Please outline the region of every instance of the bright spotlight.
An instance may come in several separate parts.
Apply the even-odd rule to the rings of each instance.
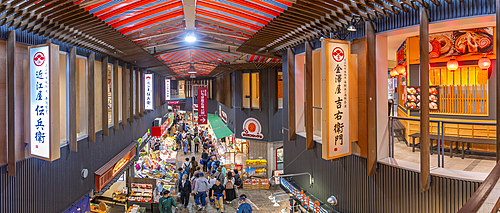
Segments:
[[[195,42],[196,41],[196,37],[195,37],[192,35],[187,35],[189,36],[185,37],[185,41],[190,42]]]

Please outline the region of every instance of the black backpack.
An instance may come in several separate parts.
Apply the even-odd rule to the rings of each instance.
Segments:
[[[240,186],[242,182],[242,181],[239,174],[237,174],[233,177],[235,177],[235,183],[236,187]]]

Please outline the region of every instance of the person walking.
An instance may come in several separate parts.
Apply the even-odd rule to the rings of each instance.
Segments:
[[[233,178],[232,172],[228,172],[224,182],[224,186],[226,190],[226,202],[227,200],[230,204],[234,199],[236,199],[235,189],[234,182],[235,184],[234,176]]]
[[[187,154],[188,150],[188,143],[187,139],[184,138],[183,143],[183,151],[185,155]]]
[[[215,176],[211,175],[211,177],[210,175],[208,179],[209,185],[210,190],[213,186],[214,185],[215,185],[216,180]],[[211,200],[212,196],[212,192],[213,191],[209,190],[209,197],[211,202],[215,202],[214,201],[212,198]]]
[[[215,202],[215,206],[218,212],[219,211],[224,212],[224,205],[223,201],[226,199],[226,192],[225,188],[218,179],[217,179],[214,186],[212,186],[211,191],[212,191],[212,195],[211,199],[216,201]],[[214,198],[215,196],[215,199]]]
[[[220,168],[218,168],[216,173],[214,174],[215,178],[221,182],[221,183],[225,183],[225,177],[222,172],[222,169]]]
[[[261,211],[261,209],[256,205],[244,194],[243,194],[239,197],[241,198],[245,198],[245,203],[247,203],[254,207],[256,209],[258,210],[256,211]]]
[[[178,169],[179,173],[179,177],[178,181],[180,182],[182,179],[182,177],[185,173],[187,176],[188,173],[181,167],[179,168]]]
[[[203,164],[203,172],[207,172],[207,168],[208,158],[209,157],[206,149],[204,149],[202,155],[201,155],[203,162],[202,160]]]
[[[181,182],[178,185],[179,191],[181,195],[180,197],[181,201],[181,204],[184,205],[184,209],[186,209],[189,203],[189,197],[192,190],[190,181],[187,174],[183,174]]]
[[[208,174],[210,175],[214,174],[211,172],[213,171],[214,157],[211,157],[209,161],[207,163],[208,170]]]
[[[188,142],[188,149],[191,154],[193,151],[192,142],[192,138],[190,133],[187,133],[186,137]]]
[[[236,168],[234,171],[234,176],[235,182],[234,186],[236,197],[240,196],[239,195],[239,193],[238,189],[242,184],[242,180],[238,170]]]
[[[209,189],[209,184],[207,179],[205,178],[203,173],[199,173],[199,177],[200,176],[196,181],[195,187],[194,190],[195,196],[195,200],[199,210],[205,209],[206,204],[206,200],[207,192]],[[201,207],[200,205],[201,202]]]
[[[190,173],[192,178],[194,176],[195,172],[199,170],[198,162],[196,160],[194,156],[192,157],[191,158],[191,163],[190,161],[192,168]]]
[[[160,213],[172,213],[172,206],[174,206],[176,210],[178,208],[170,194],[170,191],[167,190],[163,192],[163,196],[159,199],[159,207]]]
[[[184,170],[188,175],[191,174],[191,170],[193,169],[191,162],[190,164],[190,160],[189,158],[185,158],[185,162],[183,163],[182,167]]]
[[[200,141],[199,137],[195,134],[194,139],[194,143],[195,147],[194,150],[195,153],[198,153],[200,142]]]

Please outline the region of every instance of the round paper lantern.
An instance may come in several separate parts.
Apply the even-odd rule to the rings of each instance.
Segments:
[[[405,73],[406,71],[406,69],[404,65],[397,65],[396,68],[395,68],[399,76],[400,75],[401,75]]]
[[[479,59],[478,64],[479,67],[484,70],[487,69],[489,69],[491,65],[491,62],[489,58],[488,60],[488,58],[484,56],[483,58]]]
[[[398,75],[398,71],[397,73],[396,69],[392,69],[390,72],[390,76],[393,77],[399,76]]]
[[[454,60],[456,59],[452,59],[447,62],[447,66],[448,70],[451,70],[449,71],[453,72],[458,69],[458,61]]]

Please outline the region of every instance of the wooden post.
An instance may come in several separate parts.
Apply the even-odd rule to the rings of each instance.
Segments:
[[[109,58],[107,57],[103,57],[102,64],[102,69],[101,73],[102,77],[102,106],[102,124],[103,136],[108,136],[109,134],[109,128],[108,117],[109,113],[108,108],[108,68]]]
[[[7,109],[6,114],[7,118],[6,123],[7,131],[7,145],[8,175],[15,177],[16,175],[16,143],[15,128],[17,124],[15,116],[15,98],[17,93],[15,87],[16,71],[15,67],[16,57],[15,51],[16,45],[16,35],[15,31],[9,31],[7,39],[7,51],[6,58],[7,56],[6,89],[6,93],[7,97],[5,101],[7,102]],[[29,131],[25,133],[29,135]],[[29,84],[29,81],[26,83]]]
[[[122,73],[121,78],[122,76],[122,122],[124,127],[127,126],[128,108],[129,104],[128,103],[127,88],[126,90],[127,80],[127,75],[128,77],[127,68],[127,64],[125,63],[123,63],[122,69]]]
[[[496,160],[498,163],[500,160],[500,73],[497,72],[496,75],[496,119],[497,123],[496,128]],[[496,0],[496,40],[498,44],[500,37],[500,0]],[[496,69],[499,70],[500,66],[499,53],[500,55],[500,45],[496,44],[496,53],[497,57],[496,62]]]
[[[420,71],[421,101],[421,123],[420,127],[421,139],[420,143],[421,145],[421,158],[420,162],[421,170],[421,191],[423,192],[427,191],[430,187],[430,149],[429,145],[430,141],[429,132],[429,99],[426,97],[429,97],[429,28],[429,22],[428,13],[425,8],[420,8],[420,27],[419,31],[420,45]]]
[[[95,53],[91,52],[88,58],[88,87],[87,85],[88,93],[88,130],[89,142],[96,142],[95,127],[95,91],[94,93],[95,87],[94,81],[95,63]]]
[[[144,106],[145,102],[144,97],[145,97],[144,78],[144,69],[141,69],[140,72],[139,79],[137,80],[140,80],[140,97],[141,95],[140,104],[140,116],[143,117],[144,115]]]
[[[68,98],[69,96],[69,135],[68,139],[71,151],[77,152],[77,111],[76,102],[77,104],[76,77],[77,73],[76,72],[77,67],[76,60],[77,60],[76,55],[76,47],[71,47],[69,57],[69,75],[68,79],[69,93]]]
[[[129,113],[130,121],[131,122],[135,121],[134,120],[134,83],[134,75],[135,71],[133,66],[131,65],[130,69],[129,70],[129,95],[130,101],[129,105],[130,109],[129,108],[130,114]]]
[[[296,130],[295,123],[295,56],[293,51],[290,47],[287,49],[287,53],[288,87],[288,119],[289,137],[289,141],[294,141],[295,139]]]
[[[305,111],[306,145],[306,150],[312,150],[314,147],[313,132],[314,134],[313,123],[313,89],[312,82],[313,84],[312,75],[312,47],[310,42],[305,42],[305,81],[304,88],[305,94]]]
[[[118,89],[119,91],[118,82],[118,73],[119,61],[115,59],[113,67],[113,73],[112,77],[113,81],[113,92],[112,90],[113,97],[113,101],[112,99],[113,104],[112,108],[114,129],[115,131],[119,130],[119,98]]]
[[[136,119],[139,119],[140,113],[141,98],[142,98],[140,87],[139,68],[136,67],[136,69],[134,71],[136,79],[136,91],[135,89],[136,97],[136,108],[135,113]]]
[[[367,158],[367,174],[368,176],[372,175],[376,173],[377,155],[377,127],[376,92],[376,71],[376,39],[375,30],[373,22],[365,22],[366,42],[366,92],[367,114]]]

